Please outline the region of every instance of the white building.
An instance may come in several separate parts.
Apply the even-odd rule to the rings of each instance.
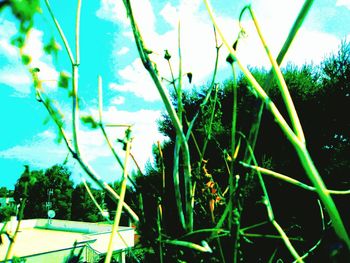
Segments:
[[[98,262],[99,259],[106,254],[111,233],[112,225],[103,223],[91,223],[51,219],[50,222],[46,219],[30,219],[21,221],[20,229],[17,235],[14,245],[12,255],[17,257],[24,258],[26,263],[62,263],[68,256],[74,248],[74,244],[76,241],[75,255],[83,248],[83,252],[80,259],[84,262]],[[134,247],[134,229],[130,227],[119,227],[119,232],[115,235],[114,244],[114,258],[119,262],[125,262],[125,251]],[[4,244],[0,245],[0,262],[3,262],[10,242],[6,235],[3,234],[2,239]],[[7,232],[11,234],[15,231],[17,224],[17,220],[13,220],[7,223],[6,228]],[[1,230],[4,223],[0,223]]]

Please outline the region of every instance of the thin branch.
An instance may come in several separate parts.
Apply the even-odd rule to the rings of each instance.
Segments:
[[[261,238],[279,239],[281,239],[283,238],[279,235],[264,234],[250,233],[246,233],[243,231],[241,231],[241,235],[246,237]],[[303,242],[304,240],[302,238],[296,237],[288,237],[289,240],[298,241]]]
[[[274,171],[268,169],[253,165],[250,165],[241,161],[239,163],[243,165],[244,167],[252,169],[256,171],[258,171],[263,174],[269,175],[275,178],[280,179],[284,181],[310,191],[317,192],[316,188],[308,185],[290,177]],[[350,190],[332,190],[328,189],[326,190],[329,194],[340,195],[345,195],[350,194]]]
[[[65,47],[68,54],[69,58],[71,62],[71,64],[74,64],[74,58],[70,48],[69,44],[61,27],[52,10],[50,4],[48,0],[45,0],[46,5],[51,16],[53,20],[60,35]]]
[[[130,19],[130,21],[135,41],[141,60],[145,68],[149,73],[162,99],[164,105],[175,128],[177,136],[181,139],[183,150],[183,160],[184,180],[188,183],[185,183],[185,192],[189,194],[191,191],[192,187],[188,187],[191,185],[191,168],[189,148],[186,137],[184,133],[182,125],[171,102],[167,92],[160,80],[158,73],[153,62],[150,60],[149,55],[150,51],[145,47],[142,37],[136,22],[133,15],[131,5],[129,0],[123,0],[124,4],[127,11],[127,14]],[[193,229],[193,209],[187,209],[186,221],[186,229],[189,231]],[[187,196],[187,200],[191,200],[191,196]],[[186,208],[191,208],[191,206],[187,205]]]
[[[257,170],[258,177],[261,187],[263,191],[263,202],[266,207],[267,211],[268,217],[270,221],[279,233],[287,248],[296,260],[297,262],[302,263],[303,261],[302,259],[291,243],[290,240],[284,231],[280,226],[275,219],[272,207],[270,202],[268,193],[264,182],[260,172],[258,171]],[[251,155],[253,163],[257,166],[258,166],[254,153],[251,147],[244,134],[240,132],[237,133],[246,141],[246,143]]]
[[[291,97],[287,86],[279,66],[275,59],[274,59],[264,38],[261,31],[259,24],[251,7],[252,6],[247,6],[250,13],[257,31],[260,39],[262,43],[267,54],[274,71],[276,77],[278,81],[277,82],[280,88],[282,96],[288,112],[290,118],[295,132],[301,142],[305,144],[305,139],[302,127],[296,110],[293,101]]]
[[[309,178],[316,189],[319,196],[326,208],[332,220],[332,223],[336,233],[346,244],[350,250],[350,240],[342,219],[336,206],[332,198],[328,192],[324,183],[304,143],[294,133],[278,110],[274,103],[270,99],[265,92],[246,67],[241,64],[237,57],[236,53],[226,40],[223,34],[217,24],[211,7],[208,0],[204,0],[207,9],[212,21],[216,27],[225,45],[232,56],[236,59],[239,66],[249,82],[262,100],[263,100],[267,107],[272,113],[275,119],[275,120],[294,147],[298,155],[304,169]]]
[[[112,232],[110,236],[110,239],[108,247],[107,254],[105,259],[105,263],[109,263],[111,260],[112,254],[114,251],[113,245],[114,241],[114,237],[118,230],[122,212],[123,204],[126,192],[127,185],[127,181],[128,173],[127,174],[128,161],[130,154],[131,140],[131,132],[130,128],[126,130],[126,134],[125,138],[126,142],[126,151],[124,163],[123,178],[122,185],[121,183],[120,199],[118,203],[117,209],[116,211],[115,220],[112,228]]]
[[[277,57],[276,61],[279,66],[282,62],[293,41],[295,37],[302,25],[314,1],[315,0],[306,0],[295,21],[290,31],[288,36],[283,45]],[[256,143],[260,127],[260,125],[264,108],[264,104],[262,101],[258,114],[257,121],[252,125],[249,136],[249,140],[251,144],[253,150],[254,150]],[[271,70],[263,86],[267,88],[270,87],[273,77],[273,73]],[[248,152],[246,152],[245,156],[250,156]]]

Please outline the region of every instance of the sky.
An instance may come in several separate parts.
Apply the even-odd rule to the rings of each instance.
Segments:
[[[82,1],[81,20],[81,63],[79,67],[79,94],[81,115],[98,116],[97,78],[101,75],[103,82],[103,118],[105,123],[114,124],[132,124],[132,152],[143,170],[147,162],[152,162],[152,144],[167,139],[157,131],[157,122],[164,110],[160,97],[147,72],[140,61],[123,4],[121,0],[98,0],[93,1]],[[18,50],[10,44],[12,37],[17,33],[18,23],[9,10],[5,9],[0,15],[0,95],[1,129],[0,152],[0,185],[13,189],[15,183],[24,170],[24,165],[29,165],[33,169],[45,169],[55,164],[63,163],[68,156],[67,164],[73,172],[74,183],[79,183],[82,176],[86,176],[74,159],[70,156],[64,143],[57,143],[57,129],[42,104],[38,103],[28,69],[22,65]],[[151,59],[156,63],[160,76],[170,80],[170,71],[164,56],[164,50],[168,50],[172,56],[171,61],[175,76],[178,74],[178,26],[180,20],[181,51],[183,72],[190,72],[194,75],[192,83],[184,82],[185,89],[194,89],[208,83],[211,78],[215,60],[215,41],[212,24],[202,1],[195,0],[163,1],[140,0],[132,2],[135,17],[148,49],[152,50]],[[283,65],[290,63],[300,66],[306,63],[318,64],[326,57],[337,50],[341,42],[349,38],[350,10],[350,0],[319,0],[314,3],[303,25],[286,56]],[[45,93],[55,101],[56,105],[64,115],[67,134],[71,138],[71,100],[67,95],[67,91],[56,86],[60,71],[70,72],[71,66],[66,52],[45,5],[42,0],[41,14],[36,15],[34,27],[31,31],[24,52],[32,57],[30,67],[40,67],[39,78],[43,80]],[[211,1],[219,25],[227,38],[232,44],[239,33],[238,20],[240,12],[245,5],[251,4],[272,54],[276,57],[304,1],[274,0]],[[100,130],[92,130],[81,124],[79,134],[82,156],[106,182],[111,182],[120,179],[122,173],[105,142]],[[240,41],[237,53],[242,63],[248,66],[269,68],[267,57],[254,29],[251,19],[245,14],[242,22],[248,36]],[[72,50],[74,50],[74,39],[76,2],[65,0],[50,0],[52,8],[67,38]],[[230,78],[228,65],[225,61],[227,52],[224,47],[220,49],[218,82]],[[123,160],[125,154],[116,140],[124,136],[124,128],[108,128],[108,134],[113,141],[119,155]],[[43,51],[43,47],[53,36],[62,48],[57,57],[50,56]],[[130,164],[130,171],[136,168]],[[164,81],[164,86],[170,86]]]

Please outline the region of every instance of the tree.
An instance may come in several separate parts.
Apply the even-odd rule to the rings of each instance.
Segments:
[[[7,197],[9,193],[9,190],[5,187],[0,187],[0,197]]]
[[[46,204],[48,201],[50,190],[52,190],[52,195],[49,197],[52,204],[51,208],[57,213],[55,218],[62,219],[71,219],[71,197],[73,189],[73,183],[70,178],[71,173],[67,168],[62,165],[55,165],[45,170],[35,170],[31,171],[27,165],[25,170],[15,185],[14,197],[16,202],[20,203],[21,198],[24,198],[24,183],[28,181],[28,191],[24,212],[24,218],[43,218],[47,217],[47,208]]]
[[[5,206],[0,208],[0,222],[2,222],[9,221],[11,217],[11,216],[15,216],[16,214],[16,208],[12,206]]]
[[[73,191],[72,195],[72,199],[71,216],[72,220],[92,222],[102,221],[102,217],[99,211],[93,202],[86,189],[83,183],[79,183],[81,184],[76,185]],[[95,189],[91,189],[91,184],[88,183],[89,188],[90,188],[92,193],[98,202],[101,203],[102,199],[101,196],[101,192]]]
[[[350,166],[347,158],[349,151],[349,121],[344,119],[342,111],[349,102],[349,86],[346,80],[350,75],[349,66],[350,50],[348,44],[343,44],[337,56],[328,57],[320,67],[305,65],[299,68],[289,64],[283,72],[300,117],[312,156],[330,188],[343,189],[350,183],[349,179],[344,177]],[[230,164],[230,134],[232,115],[232,81],[227,81],[201,112],[197,120],[193,135],[189,141],[190,145],[193,174],[196,185],[194,209],[195,221],[200,229],[213,229],[225,211],[227,194],[225,190],[228,186],[227,168]],[[302,237],[304,241],[300,245],[306,251],[324,236],[333,237],[323,239],[318,251],[311,257],[316,261],[334,254],[333,260],[342,258],[347,249],[335,249],[331,252],[328,247],[339,242],[330,229],[324,230],[317,224],[321,219],[316,195],[272,178],[264,178],[274,210],[279,222],[288,229],[288,235]],[[146,177],[137,179],[138,190],[142,193],[144,204],[148,211],[144,218],[144,227],[141,231],[148,241],[143,244],[152,247],[155,252],[159,250],[157,225],[159,221],[157,213],[157,205],[161,204],[163,208],[162,235],[177,239],[184,235],[177,221],[172,220],[177,207],[173,192],[169,191],[165,197],[161,191],[163,167],[162,161],[165,167],[166,189],[172,189],[174,184],[172,179],[173,153],[175,138],[175,132],[168,116],[164,115],[158,129],[171,139],[162,145],[162,157],[158,148],[154,147],[155,165],[148,168]],[[308,182],[293,149],[279,129],[270,114],[266,113],[263,117],[255,153],[255,157],[261,166],[290,176],[304,182]],[[234,163],[235,173],[240,175],[236,199],[239,203],[241,225],[248,226],[266,220],[266,215],[261,202],[262,195],[255,172],[238,163]],[[266,261],[273,252],[273,247],[279,247],[276,257],[289,258],[288,252],[280,247],[281,242],[271,239],[253,239],[254,245],[241,236],[240,245],[241,257],[247,262]],[[238,131],[247,136],[257,115],[258,101],[254,95],[246,92],[248,84],[242,76],[238,82]],[[182,99],[187,120],[192,120],[205,96],[207,89],[203,88],[193,92],[186,93]],[[177,257],[192,261],[205,257],[167,247],[165,251],[170,255],[166,260],[173,260]],[[349,217],[346,213],[349,197],[334,197],[341,210],[344,222],[349,226],[350,222]],[[280,109],[284,105],[275,81],[268,91],[271,98]],[[226,247],[228,237],[221,237],[221,245],[227,261],[231,247]],[[269,72],[256,69],[253,75],[263,83]],[[214,255],[207,256],[205,260],[220,259],[220,251],[218,246],[213,244]],[[273,231],[269,225],[259,227],[262,233]],[[241,136],[241,148],[238,154],[243,155],[246,143]],[[201,151],[206,143],[206,153],[201,161]],[[303,216],[299,211],[308,211],[307,216]],[[227,220],[221,227],[228,228]],[[210,116],[213,111],[215,118],[211,120]],[[200,242],[202,236],[194,240]],[[286,110],[281,113],[286,116]],[[265,249],[269,245],[272,249]],[[210,129],[210,138],[207,137]]]

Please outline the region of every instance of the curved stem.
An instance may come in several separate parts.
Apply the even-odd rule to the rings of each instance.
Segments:
[[[262,34],[259,24],[250,5],[248,8],[261,41],[267,54],[274,71],[276,77],[278,81],[277,82],[280,88],[282,96],[295,132],[301,142],[305,143],[304,133],[297,113],[293,102],[283,76],[278,64],[274,58],[273,58],[265,39]]]
[[[244,167],[252,169],[256,171],[258,171],[262,174],[264,174],[269,175],[278,179],[280,179],[286,182],[297,186],[309,191],[317,192],[316,188],[303,183],[295,179],[277,172],[261,167],[253,165],[248,164],[240,161],[239,163],[243,165]],[[334,190],[326,189],[328,190],[324,190],[330,194],[339,195],[345,195],[350,194],[350,190]]]
[[[261,99],[265,102],[267,107],[272,113],[275,119],[275,120],[294,147],[298,155],[304,169],[306,173],[316,189],[319,196],[326,208],[332,220],[333,226],[337,234],[346,244],[350,250],[350,240],[342,220],[333,200],[327,191],[322,179],[315,166],[310,156],[305,144],[295,134],[288,125],[280,113],[275,105],[269,98],[265,92],[252,75],[247,68],[242,65],[237,57],[236,53],[226,40],[223,34],[219,28],[214,17],[214,15],[210,6],[208,0],[204,0],[209,14],[221,37],[230,54],[236,59],[238,64],[252,86],[258,94]]]
[[[123,205],[124,200],[126,192],[127,184],[127,179],[128,175],[127,170],[128,159],[130,155],[131,138],[130,137],[130,130],[129,128],[126,132],[126,151],[124,163],[123,178],[120,194],[120,200],[119,200],[116,212],[115,219],[110,237],[107,253],[105,260],[105,263],[110,263],[112,255],[114,251],[115,250],[113,246],[115,234],[118,232],[119,224],[120,222]]]
[[[287,248],[296,260],[297,262],[302,263],[303,261],[302,259],[293,246],[290,241],[288,237],[284,231],[277,222],[274,215],[271,203],[270,202],[268,193],[263,179],[260,172],[258,170],[257,172],[259,181],[264,194],[263,201],[264,205],[266,206],[268,217],[270,221],[276,229],[280,235],[284,242]],[[257,166],[258,166],[254,153],[251,147],[244,134],[240,132],[237,133],[246,141],[248,149],[250,152],[252,159],[253,163]]]
[[[60,35],[65,47],[68,54],[70,60],[73,65],[74,63],[74,58],[67,40],[62,29],[61,29],[60,25],[58,21],[54,15],[49,2],[48,0],[45,0],[46,5],[51,16],[53,20]]]

